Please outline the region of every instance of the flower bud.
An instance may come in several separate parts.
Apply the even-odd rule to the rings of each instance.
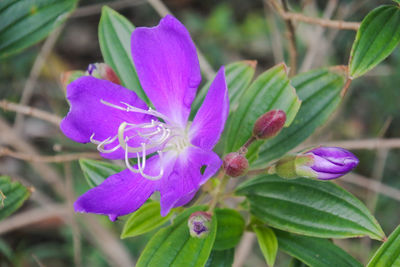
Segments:
[[[282,178],[296,178],[300,177],[315,178],[322,180],[334,179],[344,175],[354,169],[358,165],[359,161],[355,155],[345,149],[336,147],[318,147],[302,154],[286,156],[279,160],[274,167],[274,172]]]
[[[256,121],[254,125],[253,132],[253,136],[254,136],[258,139],[268,139],[274,137],[280,132],[284,125],[286,121],[286,115],[284,111],[280,110],[272,110],[268,112],[259,117]]]
[[[248,161],[244,155],[240,153],[236,152],[232,152],[228,154],[224,157],[223,164],[223,168],[228,176],[235,177],[237,177],[243,175],[247,172],[249,165]]]
[[[121,83],[117,75],[111,67],[104,63],[96,63],[92,64],[89,64],[86,74],[100,79],[107,80],[108,80],[116,84],[121,84]]]
[[[212,217],[210,213],[200,211],[191,214],[188,221],[188,225],[190,233],[192,237],[202,238],[207,236],[210,230]]]

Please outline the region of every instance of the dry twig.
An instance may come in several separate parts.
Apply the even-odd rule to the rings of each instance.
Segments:
[[[242,267],[246,261],[249,255],[252,250],[252,247],[255,240],[255,234],[250,232],[245,232],[243,236],[241,241],[236,249],[235,254],[234,260],[233,267]]]
[[[57,163],[73,161],[78,160],[82,158],[86,158],[99,159],[102,157],[97,153],[93,152],[93,153],[89,152],[81,153],[75,153],[59,155],[49,156],[43,156],[35,154],[19,153],[3,147],[2,149],[0,146],[0,157],[3,156],[7,156],[18,159],[31,162],[52,163]]]
[[[285,12],[281,15],[286,19],[288,19],[294,21],[299,21],[311,24],[315,24],[324,27],[334,28],[342,30],[352,30],[356,31],[360,28],[360,23],[356,22],[348,22],[340,20],[334,20],[319,18],[315,18],[306,16],[300,13],[289,12]]]
[[[29,101],[33,93],[33,90],[35,86],[40,73],[45,63],[47,58],[54,46],[57,40],[63,29],[65,24],[63,24],[53,31],[49,36],[44,43],[40,52],[37,57],[31,70],[30,74],[23,90],[22,95],[20,102],[21,105],[26,105]],[[24,117],[22,113],[21,114],[17,114],[14,127],[17,133],[21,130],[23,123]]]
[[[0,100],[0,108],[1,108],[7,111],[12,111],[16,112],[20,114],[28,115],[34,117],[47,121],[55,125],[59,126],[60,123],[62,119],[58,116],[57,116],[45,111],[31,107],[20,104],[10,102],[6,100]]]

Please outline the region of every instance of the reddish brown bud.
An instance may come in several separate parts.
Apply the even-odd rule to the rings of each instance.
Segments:
[[[271,138],[275,136],[280,132],[284,125],[286,120],[286,115],[284,111],[280,110],[272,110],[268,112],[259,117],[255,123],[253,130],[253,135],[258,139],[267,139]]]
[[[243,175],[247,172],[249,165],[248,161],[245,156],[237,152],[231,152],[225,156],[223,163],[223,167],[227,175],[231,176],[232,177],[237,177]]]

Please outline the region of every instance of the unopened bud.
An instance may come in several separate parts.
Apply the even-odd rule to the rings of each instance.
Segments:
[[[228,154],[224,157],[223,164],[223,168],[228,176],[235,177],[241,176],[245,174],[247,172],[249,165],[248,161],[244,155],[240,153],[236,152],[232,152]]]
[[[274,137],[280,132],[284,125],[286,121],[286,115],[284,111],[280,110],[272,110],[268,112],[259,117],[256,121],[254,125],[253,132],[253,136],[254,136],[258,139],[268,139]]]
[[[334,179],[342,176],[354,169],[358,165],[359,161],[355,155],[345,149],[336,147],[319,147],[303,153],[295,155],[289,155],[284,157],[277,162],[274,167],[274,170],[277,175],[284,178],[295,178],[299,177],[314,178],[324,180]]]
[[[116,84],[121,84],[121,83],[117,75],[111,67],[104,63],[96,63],[92,64],[89,64],[86,74],[101,79],[110,81]]]
[[[210,230],[212,217],[210,213],[200,211],[191,214],[188,221],[188,225],[190,233],[192,237],[202,238],[207,236]]]

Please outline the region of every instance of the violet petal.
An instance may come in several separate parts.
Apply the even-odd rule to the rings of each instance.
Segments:
[[[127,112],[111,107],[102,103],[101,100],[120,106],[122,106],[121,101],[142,109],[147,109],[146,104],[133,92],[123,87],[108,81],[88,76],[80,78],[68,85],[67,90],[67,98],[70,104],[70,109],[68,114],[61,122],[60,127],[63,133],[68,137],[76,142],[85,143],[90,142],[90,137],[94,134],[93,138],[102,141],[117,134],[118,128],[122,122],[138,123],[149,122],[152,117],[141,113]],[[114,152],[107,154],[102,153],[102,156],[113,159],[124,159],[124,152],[121,148]],[[118,139],[112,143],[104,147],[107,149],[113,147],[118,144]],[[130,140],[130,144],[134,142],[140,147],[140,139]]]
[[[201,75],[195,46],[186,28],[176,19],[172,15],[168,15],[161,20],[159,25],[151,28],[141,27],[136,28],[133,33],[131,42],[132,56],[141,85],[157,111],[167,116],[174,122],[182,126],[186,125],[187,120],[190,113],[191,104],[196,94],[197,88],[201,80]]]
[[[225,77],[224,67],[221,67],[211,85],[202,105],[196,115],[191,126],[189,134],[192,144],[207,150],[211,150],[215,145],[219,139],[224,127],[229,111],[229,100],[227,87]]]
[[[187,204],[193,197],[201,185],[205,183],[211,176],[217,172],[223,162],[218,156],[218,155],[211,151],[207,151],[196,147],[190,147],[181,153],[177,159],[170,176],[168,178],[160,180],[159,190],[161,197],[161,215],[163,216],[167,215],[171,208]]]

